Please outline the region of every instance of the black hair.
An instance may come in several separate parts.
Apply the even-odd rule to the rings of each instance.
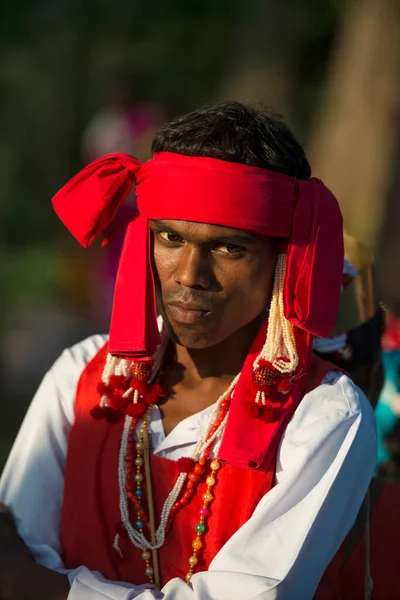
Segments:
[[[164,125],[153,139],[152,152],[171,152],[184,155],[207,157],[259,167],[285,174],[298,179],[308,179],[311,174],[311,169],[303,149],[287,126],[278,116],[268,109],[248,106],[235,101],[226,101],[201,108]]]

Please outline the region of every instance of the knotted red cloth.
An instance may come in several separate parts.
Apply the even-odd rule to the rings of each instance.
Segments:
[[[143,164],[133,157],[120,153],[106,156],[88,165],[60,190],[53,199],[54,210],[81,244],[87,247],[109,224],[136,182],[138,211],[127,229],[116,285],[110,335],[110,350],[112,354],[136,358],[150,357],[154,352],[160,337],[157,330],[153,280],[149,256],[149,234],[148,219],[177,219],[221,225],[288,240],[286,275],[284,293],[285,316],[294,325],[320,337],[327,336],[334,328],[342,281],[343,253],[342,217],[336,200],[330,191],[317,179],[299,180],[260,168],[203,157],[191,157],[164,152]]]
[[[87,166],[59,191],[52,200],[56,213],[81,244],[88,246],[108,225],[135,183],[138,209],[127,229],[116,283],[108,349],[112,354],[137,359],[146,359],[153,355],[159,340],[156,318],[154,283],[151,268],[149,219],[176,219],[220,225],[287,240],[287,255],[284,291],[284,309],[286,318],[294,325],[299,362],[298,375],[279,412],[279,418],[270,424],[248,416],[245,409],[246,402],[254,401],[250,394],[254,360],[264,344],[267,325],[265,321],[250,349],[237,385],[219,455],[237,466],[267,469],[287,423],[304,394],[304,384],[312,350],[312,333],[324,338],[334,329],[341,289],[344,253],[342,219],[338,203],[330,191],[317,179],[299,180],[260,168],[203,157],[190,157],[172,153],[158,153],[144,165],[129,155],[118,153],[103,157]]]

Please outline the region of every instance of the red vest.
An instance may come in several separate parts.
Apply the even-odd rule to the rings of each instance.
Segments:
[[[140,584],[147,582],[140,550],[136,549],[128,539],[120,539],[120,545],[123,555],[122,560],[112,547],[118,522],[120,524],[118,477],[118,458],[123,424],[110,424],[105,421],[94,421],[88,412],[98,401],[96,386],[101,378],[108,349],[106,345],[86,367],[78,384],[75,409],[75,421],[70,434],[67,454],[62,522],[62,547],[65,567],[71,569],[83,565],[90,569],[99,571],[108,579]],[[259,501],[273,486],[276,456],[268,472],[264,472],[236,467],[225,463],[219,473],[205,542],[205,550],[196,570],[206,570],[214,557],[231,536],[251,517]],[[177,576],[183,578],[188,571],[188,559],[192,554],[192,542],[196,536],[195,528],[202,503],[201,497],[205,490],[204,482],[190,503],[177,513],[174,520],[172,530],[159,554],[162,584]],[[152,455],[152,467],[153,489],[156,517],[160,515],[163,503],[175,483],[178,474],[176,462]],[[332,368],[330,364],[313,357],[305,392],[315,388]]]

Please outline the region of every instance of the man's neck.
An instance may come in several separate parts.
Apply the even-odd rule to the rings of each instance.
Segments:
[[[194,384],[199,383],[203,380],[209,378],[233,378],[241,369],[250,347],[256,335],[261,323],[261,319],[259,318],[237,332],[227,339],[214,346],[200,350],[186,348],[177,344],[175,345],[176,357],[176,361],[180,366],[183,372],[183,379]]]
[[[171,353],[167,351],[164,366],[161,370],[159,381],[167,394],[161,406],[164,430],[166,434],[170,433],[179,422],[188,417],[205,409],[215,402],[228,388],[234,378],[241,370],[251,345],[263,320],[260,318],[234,334],[223,342],[203,350],[192,350],[176,344],[170,346]]]

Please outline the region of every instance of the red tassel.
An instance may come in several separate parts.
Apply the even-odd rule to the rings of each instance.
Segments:
[[[130,382],[130,387],[134,390],[136,391],[142,396],[147,393],[148,393],[149,389],[149,386],[143,381],[133,378],[132,378]]]
[[[192,471],[195,466],[195,462],[192,458],[188,457],[183,457],[177,460],[177,466],[179,473],[188,473]]]
[[[151,392],[146,394],[145,394],[143,398],[143,402],[147,405],[152,405],[157,403],[157,399]]]
[[[255,402],[249,402],[245,404],[246,411],[248,415],[254,418],[260,419],[266,422],[274,422],[277,418],[277,414],[275,409],[269,404],[264,405],[260,405]]]
[[[276,420],[276,412],[274,408],[269,405],[265,405],[261,407],[262,411],[261,412],[261,417],[263,421],[268,422],[272,422]]]
[[[161,385],[157,384],[153,384],[152,387],[152,391],[156,397],[161,398],[165,397],[166,396],[166,392],[164,390]]]
[[[113,407],[117,410],[119,410],[124,409],[128,399],[123,398],[121,393],[116,393],[111,394],[108,398]]]
[[[124,410],[125,414],[131,417],[141,417],[144,413],[146,409],[146,405],[144,403],[140,402],[140,403],[133,404],[135,403],[130,403],[128,407]]]
[[[106,407],[102,407],[98,405],[95,405],[90,411],[92,418],[96,420],[100,420],[106,417]]]
[[[245,404],[245,408],[248,415],[254,418],[260,418],[261,416],[261,409],[262,407],[254,402],[248,402]]]
[[[97,385],[97,392],[98,392],[100,396],[107,396],[113,392],[113,388],[110,386],[101,381]]]
[[[106,415],[106,419],[108,423],[113,424],[120,422],[122,420],[123,416],[120,412],[110,407],[105,407]]]
[[[109,379],[109,385],[113,388],[117,390],[126,391],[130,386],[130,380],[125,377],[121,375],[111,375]]]
[[[289,378],[289,377],[286,376],[281,379],[278,385],[278,388],[277,388],[280,393],[285,394],[289,393],[291,389],[291,382]]]

